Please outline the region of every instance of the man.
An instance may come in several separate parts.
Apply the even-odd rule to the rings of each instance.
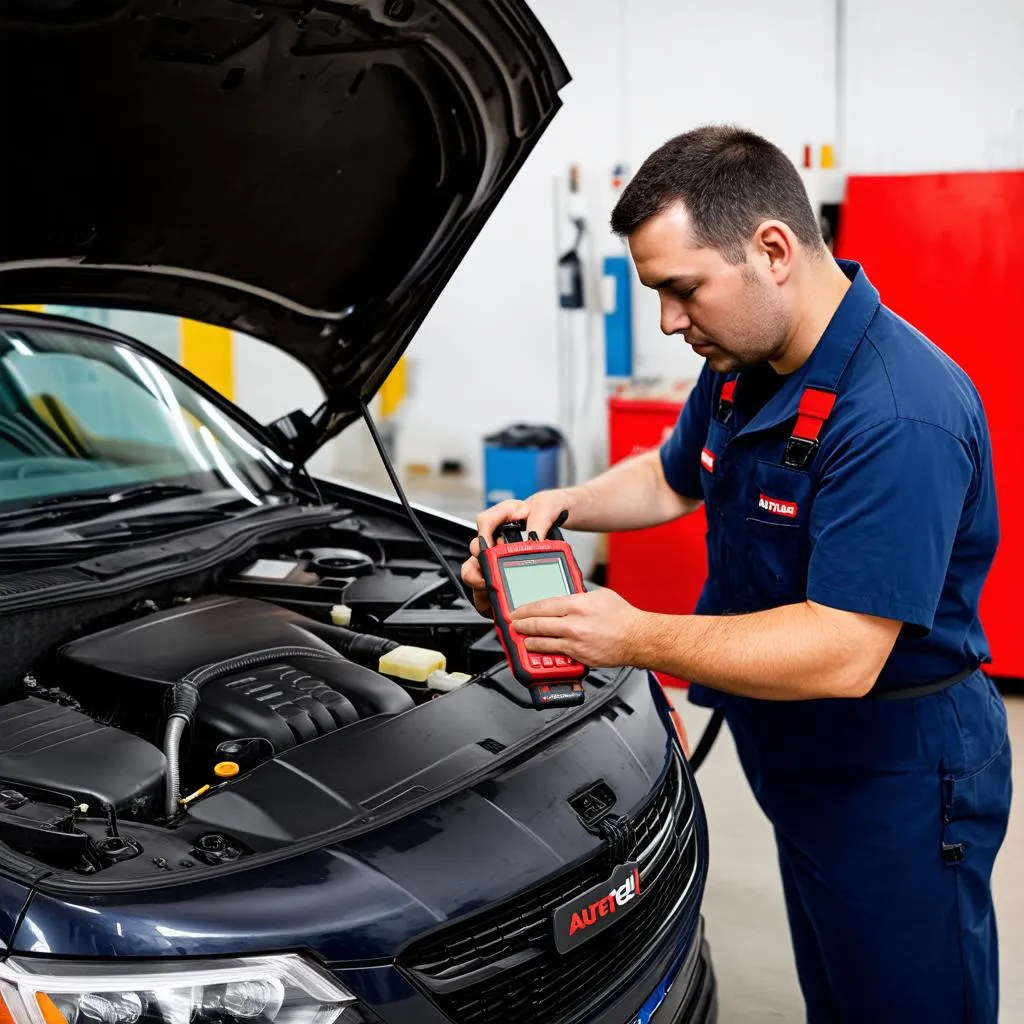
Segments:
[[[644,163],[614,209],[612,226],[628,243],[641,283],[659,293],[663,333],[682,336],[706,364],[669,440],[658,450],[623,462],[585,485],[500,504],[479,516],[479,532],[489,539],[500,522],[521,518],[541,536],[564,508],[572,529],[602,531],[645,528],[706,508],[709,573],[695,616],[641,612],[609,590],[537,602],[516,611],[515,624],[533,651],[565,653],[592,666],[629,664],[692,680],[691,700],[723,709],[752,790],[774,827],[798,972],[810,1022],[995,1023],[998,997],[997,940],[989,877],[1008,822],[1010,757],[1003,701],[978,666],[990,659],[978,614],[979,594],[997,547],[998,527],[988,431],[980,399],[963,371],[885,306],[859,266],[831,259],[797,171],[779,150],[754,134],[726,127],[705,127],[671,140]],[[462,569],[482,611],[488,606],[475,556]]]

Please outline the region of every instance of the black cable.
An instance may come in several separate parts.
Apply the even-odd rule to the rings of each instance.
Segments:
[[[314,478],[308,470],[304,463],[301,468],[301,472],[311,487],[317,498],[318,502],[321,506],[326,505],[322,494]]]
[[[720,710],[715,709],[689,760],[690,768],[694,773],[698,770],[710,751],[716,740],[724,720],[724,713]]]
[[[407,498],[365,401],[360,399],[360,407],[362,415],[396,493],[407,515],[441,567],[446,572],[454,587],[457,595],[465,596],[465,587],[455,573],[447,559],[441,552],[422,525]]]

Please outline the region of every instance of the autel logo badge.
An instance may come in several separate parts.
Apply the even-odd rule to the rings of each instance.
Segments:
[[[773,498],[761,493],[759,497],[758,505],[759,509],[774,515],[786,518],[796,518],[798,511],[798,504],[794,502],[781,500]]]
[[[638,865],[632,862],[617,867],[608,880],[595,886],[559,907],[554,911],[554,922],[556,947],[560,953],[568,952],[603,931],[623,915],[635,907],[641,895],[641,880]]]
[[[625,882],[600,900],[595,901],[581,911],[573,913],[569,930],[570,936],[596,924],[598,916],[603,917],[626,905],[640,894],[640,882],[638,869],[634,868],[633,872]]]

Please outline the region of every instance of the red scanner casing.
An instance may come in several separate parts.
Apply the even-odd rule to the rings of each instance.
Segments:
[[[569,544],[560,540],[529,540],[488,546],[480,551],[479,560],[482,573],[488,589],[498,635],[515,678],[525,686],[534,687],[550,684],[581,682],[589,671],[583,664],[566,656],[529,652],[525,646],[525,639],[511,625],[512,607],[502,570],[504,565],[520,565],[556,559],[562,562],[572,593],[582,593],[586,590],[582,575]]]

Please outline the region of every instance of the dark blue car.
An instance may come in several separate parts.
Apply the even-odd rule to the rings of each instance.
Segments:
[[[708,864],[706,825],[673,711],[648,674],[627,668],[590,673],[582,707],[537,709],[509,671],[491,623],[477,614],[450,572],[465,556],[472,526],[431,513],[416,518],[400,503],[310,477],[307,458],[362,414],[557,107],[567,71],[521,0],[358,0],[309,4],[211,0],[11,0],[0,4],[0,90],[14,102],[4,120],[11,148],[0,166],[0,304],[77,304],[164,312],[232,328],[275,344],[311,368],[326,395],[321,409],[261,426],[156,350],[102,327],[33,312],[0,310],[0,1024],[677,1024],[715,1020],[715,989],[699,913]]]

